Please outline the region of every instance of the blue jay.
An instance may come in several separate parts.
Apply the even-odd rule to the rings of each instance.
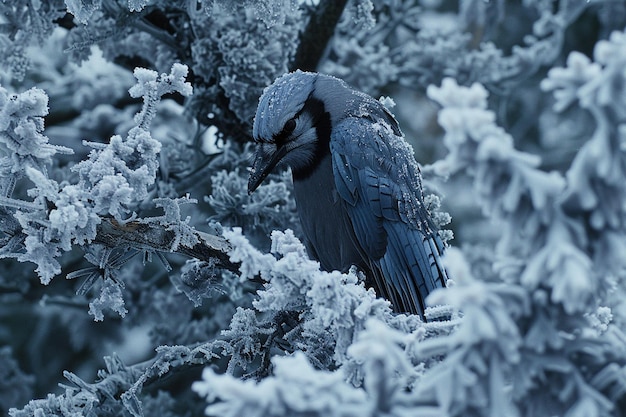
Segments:
[[[346,271],[354,264],[366,274],[366,283],[391,302],[395,311],[424,315],[424,299],[432,290],[445,286],[447,278],[440,257],[445,247],[424,205],[420,171],[410,146],[405,140],[396,120],[380,102],[351,88],[344,82],[334,77],[315,73],[297,71],[278,78],[261,96],[253,125],[253,137],[257,146],[248,186],[249,193],[253,192],[279,163],[291,166],[295,199],[310,255],[319,261],[322,269]]]

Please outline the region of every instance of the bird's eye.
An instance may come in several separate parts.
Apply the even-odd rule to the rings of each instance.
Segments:
[[[296,125],[296,121],[293,117],[292,119],[289,119],[285,124],[283,128],[283,132],[285,132],[285,134],[289,134],[293,132],[295,129]]]
[[[289,138],[292,133],[295,129],[297,123],[295,119],[296,118],[292,118],[287,121],[283,127],[279,134],[273,136],[273,141],[277,144],[281,145],[285,143]]]

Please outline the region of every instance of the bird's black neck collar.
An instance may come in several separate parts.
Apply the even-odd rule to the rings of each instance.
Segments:
[[[316,130],[317,142],[314,155],[309,163],[297,168],[292,168],[292,172],[294,180],[302,180],[308,178],[319,166],[324,157],[330,155],[331,116],[326,110],[323,101],[309,95],[300,113],[308,112],[311,116],[311,119]]]

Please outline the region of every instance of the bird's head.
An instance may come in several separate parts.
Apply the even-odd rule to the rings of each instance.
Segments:
[[[320,74],[298,71],[281,76],[266,89],[260,98],[253,126],[253,137],[257,145],[248,185],[248,192],[252,194],[278,164],[285,164],[291,167],[295,175],[310,169],[323,154],[328,152],[328,143],[330,135],[330,117],[325,108],[324,100],[316,95],[316,85]]]

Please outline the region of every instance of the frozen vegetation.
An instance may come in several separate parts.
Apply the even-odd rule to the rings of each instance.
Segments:
[[[0,413],[13,417],[178,416],[414,416],[573,417],[626,416],[626,4],[615,0],[509,2],[502,0],[279,0],[33,0],[0,2]],[[262,89],[285,72],[299,68],[333,74],[391,106],[422,165],[430,208],[449,245],[445,260],[451,279],[450,286],[431,295],[427,323],[416,316],[392,313],[389,303],[364,286],[359,271],[325,272],[305,253],[287,171],[275,174],[251,196],[247,192],[252,118]]]

